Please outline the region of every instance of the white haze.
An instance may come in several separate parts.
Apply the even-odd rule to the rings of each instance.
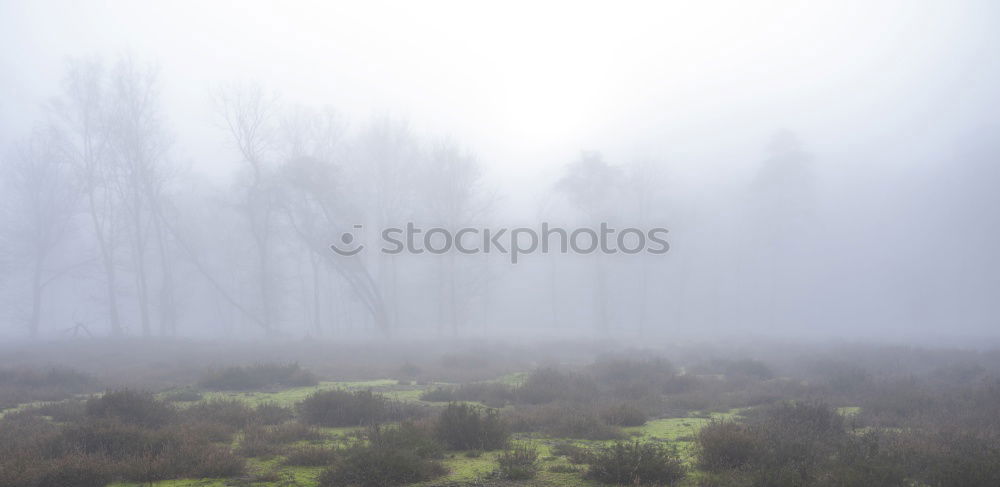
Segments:
[[[992,1],[756,2],[194,2],[17,2],[0,0],[0,143],[5,149],[23,138],[50,113],[47,103],[61,92],[68,60],[100,57],[108,67],[123,55],[157,68],[162,111],[172,143],[168,157],[190,181],[174,184],[179,207],[198,206],[206,193],[230,190],[243,163],[219,117],[212,94],[235,83],[257,82],[287,106],[332,107],[348,125],[352,137],[383,116],[407,121],[424,150],[444,136],[473,152],[484,169],[484,193],[495,194],[491,214],[477,225],[537,224],[551,204],[559,221],[590,225],[552,188],[583,151],[599,151],[613,166],[653,160],[663,171],[654,213],[646,223],[670,228],[671,251],[662,258],[611,261],[609,326],[594,326],[587,257],[551,263],[561,274],[558,292],[549,293],[549,261],[536,255],[514,268],[493,262],[490,290],[469,298],[459,327],[441,326],[437,299],[421,290],[436,276],[425,260],[405,262],[394,333],[529,334],[613,333],[625,335],[712,336],[728,333],[785,337],[827,337],[974,343],[997,339],[1000,286],[1000,191],[1000,114],[1000,5]],[[768,203],[769,189],[756,186],[774,134],[793,132],[809,165],[808,212],[787,226],[781,203]],[[42,334],[54,335],[83,320],[97,333],[108,333],[96,288],[103,285],[96,266],[48,292]],[[189,284],[178,334],[211,335],[260,332],[240,318],[187,263]],[[10,250],[5,257],[0,333],[24,337],[23,261]],[[325,312],[355,323],[325,330],[327,334],[376,334],[355,302],[324,292]],[[280,334],[293,336],[313,333],[298,290],[287,290],[281,302]],[[642,267],[653,273],[646,305],[638,305],[636,280]],[[287,256],[280,269],[284,280],[298,282],[301,262]],[[635,210],[625,202],[615,206],[623,225],[634,223]],[[122,290],[124,316],[134,315],[127,288]]]

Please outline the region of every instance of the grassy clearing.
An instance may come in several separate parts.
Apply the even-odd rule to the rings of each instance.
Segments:
[[[437,383],[430,385],[400,385],[397,380],[387,379],[378,379],[365,381],[324,381],[315,386],[296,387],[273,391],[249,391],[245,392],[229,391],[210,391],[202,393],[205,400],[216,399],[236,399],[242,401],[251,406],[255,406],[262,403],[273,403],[284,406],[291,406],[301,401],[314,392],[322,390],[342,389],[351,391],[368,390],[381,393],[391,399],[405,401],[420,402],[419,397],[422,392],[431,386],[448,385],[443,383]],[[165,391],[158,396],[164,397],[173,391]]]
[[[858,415],[861,411],[861,408],[856,406],[849,406],[845,407],[840,407],[836,409],[837,413],[845,417],[849,417]]]
[[[514,386],[518,386],[523,385],[527,378],[528,378],[529,374],[525,372],[519,372],[515,373],[507,374],[496,379],[492,381],[508,385]]]
[[[336,389],[377,391],[394,400],[425,403],[418,398],[425,389],[448,384],[406,384],[389,378],[364,381],[324,381],[315,386],[297,387],[274,391],[234,392],[204,392],[202,401],[217,399],[236,399],[252,406],[264,403],[292,406],[316,391]],[[314,487],[324,467],[282,466],[283,457],[279,455],[267,458],[253,458],[248,460],[248,474],[246,479],[184,479],[156,482],[152,484],[120,483],[114,487],[140,487],[145,484],[160,487],[230,487],[238,485]],[[569,440],[532,433],[515,435],[515,440],[537,449],[541,468],[536,478],[515,485],[560,487],[581,486],[597,486],[602,484],[582,478],[585,466],[572,464],[566,457],[554,455],[552,449],[554,444],[567,442],[587,447],[594,447],[609,444],[614,441]],[[727,413],[701,414],[689,417],[654,419],[641,426],[622,428],[630,437],[653,441],[662,441],[676,446],[685,462],[690,465],[692,461],[694,438],[700,428],[715,419],[733,418],[739,411],[734,410]],[[438,479],[413,485],[424,487],[439,485],[459,485],[488,479],[497,467],[496,452],[476,452],[457,451],[447,453],[442,461],[449,473]],[[357,427],[317,428],[326,436],[319,444],[326,446],[344,446],[349,443],[351,435],[363,428]],[[515,385],[523,383],[527,374],[517,373],[496,378],[495,382]]]

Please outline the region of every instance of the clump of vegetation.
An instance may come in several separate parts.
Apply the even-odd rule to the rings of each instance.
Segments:
[[[948,465],[950,460],[921,458],[921,438],[925,433],[918,431],[903,431],[892,433],[873,428],[861,434],[849,434],[845,429],[842,416],[825,404],[808,402],[785,402],[758,409],[747,414],[745,424],[728,421],[714,422],[704,427],[697,436],[698,466],[726,484],[740,484],[776,486],[819,485],[873,485],[902,486],[914,483],[921,485],[989,485],[990,474],[980,477],[988,464],[1000,466],[1000,462],[990,460],[982,463],[966,459],[971,450],[963,450],[962,457],[968,471],[976,472],[971,478],[952,471],[943,478],[936,478],[921,469],[926,465]],[[946,443],[936,437],[932,451],[941,452]],[[995,480],[1000,473],[998,469],[991,480]]]
[[[386,448],[399,448],[413,451],[423,458],[439,459],[443,456],[444,448],[441,442],[436,438],[434,424],[426,421],[422,422],[403,421],[397,427],[387,428],[376,426],[370,428],[367,436],[370,442]]]
[[[318,479],[320,486],[327,487],[351,486],[368,487],[383,487],[408,484],[430,480],[446,473],[446,469],[439,462],[421,457],[412,451],[356,445],[345,450],[335,463],[332,468],[322,473]]]
[[[765,380],[773,378],[774,374],[770,367],[762,361],[748,358],[743,359],[729,360],[715,360],[705,366],[700,370],[712,373],[722,374],[728,377],[745,377]]]
[[[266,457],[275,454],[277,450],[277,442],[272,441],[266,428],[259,426],[252,426],[245,429],[240,438],[238,450],[239,454],[246,457]]]
[[[698,465],[701,469],[712,472],[718,472],[742,467],[751,461],[756,448],[755,437],[749,430],[747,425],[731,421],[715,421],[701,428],[697,434],[698,460]]]
[[[53,425],[33,414],[5,416],[0,424],[0,485],[32,486],[105,485],[112,481],[146,482],[185,477],[226,477],[242,474],[244,467],[243,461],[231,454],[227,448],[217,446],[196,430],[172,423],[151,427],[141,421],[123,422],[120,415],[99,415],[66,425]]]
[[[497,473],[498,477],[510,480],[523,480],[535,477],[539,469],[538,462],[538,453],[536,449],[524,444],[516,444],[511,448],[500,453],[497,457],[498,466]]]
[[[586,476],[603,483],[619,485],[672,485],[685,478],[686,470],[676,452],[658,443],[633,441],[635,442],[618,442],[613,445],[599,449],[591,455]]]
[[[573,474],[580,473],[580,469],[571,465],[559,464],[548,466],[547,470],[554,473]]]
[[[258,457],[274,455],[279,452],[282,445],[303,441],[313,441],[320,440],[324,435],[315,429],[297,422],[287,422],[277,425],[268,426],[262,425],[251,425],[245,428],[239,445],[239,453],[247,457]]]
[[[0,369],[0,409],[12,408],[21,404],[38,401],[57,401],[69,398],[76,394],[98,391],[97,382],[93,377],[75,370],[64,368],[53,368],[42,370],[23,368],[14,369]]]
[[[199,386],[205,389],[212,390],[240,391],[259,390],[273,388],[312,386],[316,385],[318,381],[315,375],[296,364],[283,364],[266,363],[247,366],[233,366],[211,371],[199,381]]]
[[[425,391],[421,396],[422,400],[434,402],[447,402],[470,401],[480,402],[491,407],[501,407],[515,402],[517,397],[513,386],[496,382],[474,382],[460,385],[456,387],[436,387]]]
[[[90,398],[86,404],[86,415],[93,418],[113,419],[126,423],[137,424],[150,427],[161,427],[175,418],[176,411],[167,404],[156,399],[152,393],[127,389],[110,390],[98,397]]]
[[[243,402],[235,399],[212,399],[196,403],[181,411],[181,415],[191,422],[198,422],[211,423],[225,426],[235,430],[252,424],[256,421],[254,410]]]
[[[421,393],[420,398],[422,400],[432,402],[453,402],[457,401],[456,396],[456,388],[452,387],[435,387],[433,388],[427,389]]]
[[[56,458],[40,458],[28,452],[13,452],[4,459],[0,473],[0,485],[42,487],[62,487],[66,486],[83,487],[103,487],[110,483],[116,474],[112,462],[105,459],[77,453],[70,453]]]
[[[602,409],[599,414],[601,419],[609,425],[630,427],[631,426],[640,426],[646,423],[647,419],[646,413],[639,407],[633,403],[625,402],[621,402],[609,406]]]
[[[589,462],[591,454],[589,449],[573,443],[564,442],[554,444],[551,450],[554,455],[565,456],[573,464],[585,464]]]
[[[283,464],[287,466],[299,466],[318,467],[331,465],[337,457],[338,453],[337,449],[320,446],[299,446],[286,451]]]
[[[607,358],[598,361],[588,367],[586,371],[603,393],[619,398],[639,399],[650,396],[657,395],[665,383],[676,374],[676,368],[668,361],[660,358],[638,359]]]
[[[302,401],[297,406],[299,414],[306,423],[329,427],[336,427],[370,425],[387,421],[396,421],[418,416],[420,412],[417,407],[389,399],[382,394],[369,391],[349,391],[336,389],[315,392]]]
[[[748,412],[749,430],[753,436],[754,453],[751,458],[756,477],[759,481],[769,485],[796,485],[807,484],[816,479],[826,461],[834,455],[837,447],[847,436],[842,416],[826,404],[814,402],[785,402]]]
[[[581,374],[564,372],[554,368],[543,368],[534,371],[529,375],[521,386],[515,389],[517,403],[528,404],[541,404],[559,401],[583,403],[598,396],[598,386],[590,377]]]
[[[618,439],[624,437],[620,429],[605,422],[594,408],[564,403],[536,406],[525,406],[519,407],[510,412],[506,416],[514,431],[523,432],[542,432],[551,437],[596,440],[605,440]]]
[[[479,407],[473,405],[458,403],[450,403],[441,413],[438,418],[435,431],[437,438],[451,450],[493,450],[504,448],[507,444],[509,433],[507,427],[496,409]]]
[[[366,487],[384,487],[414,483],[433,479],[446,473],[444,466],[437,460],[441,451],[427,427],[411,423],[405,423],[396,428],[385,429],[378,427],[371,427],[367,434],[367,442],[360,441],[336,455],[333,466],[319,476],[319,485],[323,487],[355,486]]]
[[[264,402],[259,404],[255,407],[253,412],[256,422],[266,425],[276,425],[287,421],[293,418],[294,412],[291,408],[283,406],[273,402]]]
[[[661,385],[662,392],[665,394],[678,394],[691,392],[703,387],[704,380],[694,374],[677,374],[664,379]]]
[[[193,402],[203,400],[203,394],[196,390],[189,388],[183,388],[163,394],[163,399],[168,402]]]
[[[83,421],[86,416],[86,400],[81,400],[72,399],[57,402],[45,403],[28,410],[49,417],[54,421],[63,423]]]
[[[409,382],[415,381],[419,377],[423,370],[418,366],[414,364],[410,363],[405,363],[397,369],[396,374],[399,378],[399,380],[405,380]]]

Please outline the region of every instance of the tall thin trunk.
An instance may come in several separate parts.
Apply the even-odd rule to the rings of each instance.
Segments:
[[[113,251],[105,233],[97,212],[97,204],[93,193],[95,188],[91,187],[88,192],[88,203],[96,238],[101,256],[102,265],[106,278],[109,318],[112,335],[117,336],[123,335],[123,330],[118,312],[116,274],[114,264]]]
[[[485,280],[483,284],[482,298],[483,322],[483,329],[484,333],[490,327],[492,315],[492,290],[490,272],[490,262],[488,254],[484,254],[484,264],[482,273]]]
[[[151,329],[148,293],[148,283],[145,259],[145,243],[143,234],[141,194],[137,183],[133,180],[132,197],[132,213],[134,261],[136,266],[135,277],[142,333],[145,338],[151,336]]]
[[[389,256],[389,263],[390,284],[391,306],[391,323],[398,324],[400,317],[400,301],[398,298],[398,275],[395,258],[394,256]]]
[[[30,337],[33,338],[37,337],[40,328],[41,314],[41,305],[43,288],[42,279],[42,265],[44,259],[40,252],[37,252],[35,260],[32,279],[32,312],[30,317],[29,326]]]
[[[318,335],[322,335],[322,319],[323,315],[322,311],[321,288],[321,282],[320,267],[315,254],[310,253],[310,262],[312,274],[312,292],[313,320],[313,325]]]
[[[448,278],[450,288],[449,291],[449,301],[450,319],[453,335],[458,335],[458,320],[457,299],[456,294],[457,290],[455,273],[456,275],[455,257],[454,253],[449,253],[448,258],[449,265]]]
[[[161,336],[175,335],[176,331],[176,308],[172,268],[169,261],[165,236],[163,231],[160,212],[154,209],[154,219],[153,223],[157,246],[157,250],[160,256],[161,278],[159,297],[159,327]]]
[[[647,318],[649,277],[648,266],[642,264],[641,275],[640,304],[638,322],[639,323],[638,330],[640,336],[644,335],[646,331]]]
[[[262,236],[257,239],[258,245],[259,286],[259,291],[261,296],[262,322],[265,333],[270,334],[272,331],[272,317],[273,319],[271,280],[268,251],[267,236]]]
[[[248,216],[256,245],[259,277],[258,288],[261,300],[261,324],[266,334],[271,334],[273,330],[274,311],[274,298],[269,245],[269,234],[271,211],[270,195],[265,190],[261,190],[261,183],[257,180],[248,195]],[[259,208],[262,213],[260,217],[262,221],[258,224],[255,220],[254,213]],[[253,203],[258,203],[263,206],[258,207]]]
[[[140,322],[143,336],[147,337],[151,336],[151,328],[149,308],[148,288],[144,258],[140,255],[136,258],[137,269],[135,278],[136,284],[140,316]]]
[[[599,255],[596,260],[596,272],[595,301],[597,309],[597,326],[600,332],[607,332],[609,327],[609,322],[607,296],[606,270]]]
[[[445,312],[446,291],[445,280],[445,273],[443,261],[440,257],[437,260],[437,286],[438,290],[437,303],[437,331],[439,335],[443,334],[446,327]]]
[[[558,296],[558,291],[557,270],[556,261],[554,256],[550,256],[549,260],[551,264],[550,269],[549,281],[550,303],[550,308],[552,324],[554,329],[559,328],[559,321],[558,304],[557,300]]]

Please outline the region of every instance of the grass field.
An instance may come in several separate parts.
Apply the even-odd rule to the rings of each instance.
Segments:
[[[475,485],[573,486],[602,485],[582,477],[586,466],[572,464],[566,457],[552,454],[552,446],[559,443],[570,443],[588,447],[610,444],[612,440],[585,440],[550,437],[536,433],[514,434],[513,441],[533,446],[538,452],[541,467],[535,479],[517,482],[489,479],[496,468],[496,452],[449,451],[442,462],[449,471],[446,475],[432,481],[414,484],[421,487]],[[324,381],[315,386],[299,387],[270,391],[226,392],[215,391],[203,392],[201,401],[220,399],[235,399],[252,406],[269,403],[292,407],[315,391],[336,389],[355,390],[370,390],[400,401],[434,404],[420,400],[421,393],[432,387],[450,385],[446,383],[412,384],[390,379],[374,379],[363,381]],[[113,487],[136,487],[152,485],[158,487],[221,487],[247,485],[281,487],[301,486],[306,487],[318,485],[316,479],[325,467],[302,467],[282,466],[282,456],[273,456],[265,458],[251,458],[248,463],[248,476],[242,479],[181,479],[142,484],[138,483],[115,483]],[[714,419],[732,418],[736,414],[735,410],[728,413],[695,414],[686,417],[653,419],[640,426],[622,428],[630,438],[661,442],[674,446],[687,464],[692,466],[694,438],[700,428]],[[350,442],[350,434],[363,428],[344,427],[340,428],[320,428],[325,436],[325,440],[299,443],[342,446]],[[528,374],[516,373],[496,378],[496,382],[512,385],[520,385]],[[577,472],[549,471],[555,466],[571,468]],[[160,392],[161,397],[169,395],[172,391]],[[179,404],[190,406],[193,402]],[[689,478],[692,483],[697,475]]]
[[[657,474],[655,486],[768,486],[849,485],[996,486],[1000,445],[994,438],[998,389],[983,368],[950,366],[951,355],[916,378],[896,375],[897,367],[881,365],[881,352],[870,372],[827,362],[779,370],[754,359],[691,359],[680,367],[658,357],[611,356],[551,367],[526,358],[483,363],[461,355],[379,365],[368,370],[307,369],[294,363],[240,361],[238,366],[211,365],[153,376],[118,374],[133,386],[94,373],[86,386],[77,386],[78,372],[12,369],[0,391],[0,485],[43,487],[236,486],[351,486],[419,485],[424,487],[583,486],[630,484]],[[517,451],[526,452],[526,473],[517,477]],[[793,472],[793,477],[774,479],[771,472]]]

